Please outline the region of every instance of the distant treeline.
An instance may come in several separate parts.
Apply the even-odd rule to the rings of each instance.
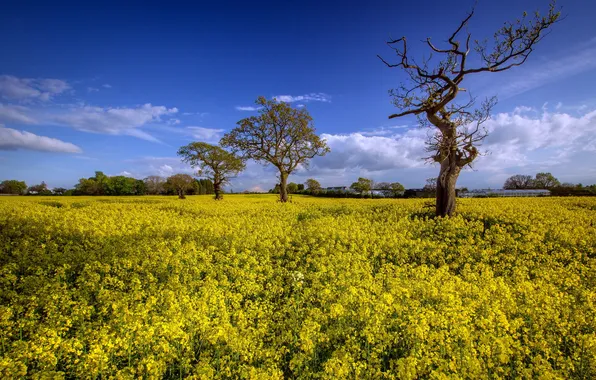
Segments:
[[[69,189],[58,187],[50,190],[45,182],[28,187],[24,181],[12,180],[6,180],[0,183],[0,193],[15,195],[55,195],[74,196],[78,195],[97,196],[155,195],[177,195],[181,177],[185,182],[185,190],[187,195],[197,195],[214,194],[213,182],[208,179],[196,179],[184,174],[180,174],[169,177],[151,176],[141,180],[121,175],[115,176],[108,176],[100,171],[96,171],[94,177],[81,178],[75,188]]]
[[[24,181],[12,180],[5,180],[0,183],[0,194],[21,195],[77,195],[100,196],[147,195],[203,195],[214,194],[214,183],[209,179],[197,179],[185,174],[176,174],[168,177],[152,176],[141,179],[120,175],[116,176],[108,176],[100,171],[96,171],[94,176],[87,178],[81,178],[73,189],[59,188],[49,189],[45,182],[36,185],[28,186]],[[398,182],[374,182],[373,180],[361,177],[349,187],[323,188],[317,180],[310,178],[303,184],[291,182],[287,184],[287,193],[334,198],[433,198],[436,194],[436,178],[428,178],[423,188],[415,189],[406,189]],[[503,188],[508,189],[548,189],[551,196],[596,196],[596,184],[585,186],[581,184],[561,183],[550,173],[539,173],[534,177],[527,175],[516,175],[507,179]],[[279,194],[281,185],[277,184],[269,193]],[[456,193],[469,191],[467,188],[459,188]]]

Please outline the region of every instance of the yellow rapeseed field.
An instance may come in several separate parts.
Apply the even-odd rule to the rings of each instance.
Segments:
[[[168,197],[0,197],[0,378],[206,378],[298,379],[535,378],[596,378],[596,198],[460,199],[456,218],[432,219],[425,200],[322,199],[294,196],[292,204],[277,203],[275,196],[228,195],[219,203],[206,196],[193,196],[183,201]]]

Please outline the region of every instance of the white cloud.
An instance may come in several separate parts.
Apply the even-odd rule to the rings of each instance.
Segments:
[[[0,103],[0,121],[3,121],[9,123],[32,124],[36,124],[37,122],[31,115],[30,117],[31,110],[27,107],[15,105],[5,105]]]
[[[20,149],[50,152],[75,153],[81,153],[82,149],[74,144],[62,141],[61,140],[44,136],[40,136],[26,131],[21,131],[9,128],[6,128],[2,125],[0,125],[0,150],[13,150]]]
[[[172,115],[179,111],[175,108],[168,108],[164,106],[154,106],[150,104],[145,105],[132,108],[121,107],[115,108],[108,108],[88,106],[74,106],[65,110],[58,110],[53,113],[43,114],[43,119],[40,123],[46,123],[67,126],[81,131],[117,135],[128,135],[152,141],[157,141],[156,139],[139,129],[151,122],[160,122],[162,116]]]
[[[380,136],[366,136],[358,132],[349,134],[341,135],[321,134],[332,151],[325,156],[313,160],[313,164],[320,169],[350,169],[361,168],[371,172],[393,169],[419,167],[425,164],[421,158],[424,156],[424,146],[426,131],[419,129],[411,129],[402,134],[397,134],[390,137]]]
[[[135,178],[144,178],[151,175],[158,175],[163,177],[167,177],[174,174],[183,173],[192,175],[196,172],[187,164],[183,163],[179,157],[157,157],[149,156],[126,161],[127,166],[126,171],[133,173],[135,173]]]
[[[101,91],[97,88],[91,87],[87,87],[87,91],[90,93],[94,92],[98,92]]]
[[[128,177],[132,176],[132,173],[131,173],[127,171],[123,171],[118,174],[119,175],[124,176],[128,176]]]
[[[563,162],[568,162],[574,154],[587,151],[596,151],[596,110],[580,116],[575,116],[561,112],[551,113],[545,108],[540,114],[501,113],[496,115],[485,124],[489,133],[484,142],[484,148],[490,152],[489,156],[479,158],[475,167],[479,170],[501,171],[508,168],[532,165],[540,165],[544,167],[553,166]]]
[[[191,126],[186,128],[194,138],[196,138],[206,142],[215,142],[220,139],[221,136],[225,129],[219,129],[207,128],[196,126]]]
[[[304,103],[312,101],[325,102],[331,102],[331,97],[324,93],[312,93],[304,95],[297,96],[287,95],[282,95],[274,96],[273,99],[279,102],[293,103],[294,102],[304,102]]]
[[[236,110],[241,111],[256,111],[260,109],[260,107],[248,106],[235,106]]]
[[[0,97],[11,100],[23,101],[38,100],[47,101],[54,96],[63,93],[71,88],[69,84],[65,81],[57,79],[42,79],[20,78],[9,75],[0,75]]]
[[[103,84],[102,87],[105,88],[109,89],[113,87],[109,84]]]
[[[463,186],[476,187],[500,187],[508,176],[520,173],[532,174],[541,171],[550,171],[562,180],[594,184],[596,171],[588,169],[596,165],[596,110],[578,116],[558,111],[552,113],[546,108],[542,110],[519,107],[512,112],[498,114],[486,123],[489,134],[480,149],[490,153],[478,158],[474,163],[474,171],[467,170],[461,175],[459,183]],[[430,154],[424,150],[428,129],[407,129],[403,126],[392,126],[345,134],[321,134],[332,150],[324,157],[315,157],[311,162],[310,169],[301,168],[291,175],[290,181],[301,182],[313,177],[319,179],[324,186],[348,185],[361,175],[379,181],[399,181],[410,187],[422,187],[425,178],[436,176],[438,169],[437,165],[428,165],[423,158]],[[249,161],[247,169],[232,184],[236,192],[258,186],[264,189],[272,188],[277,181],[275,168],[260,166]]]

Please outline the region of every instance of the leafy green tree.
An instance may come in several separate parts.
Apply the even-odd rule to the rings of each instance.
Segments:
[[[294,109],[287,103],[268,100],[260,96],[255,103],[259,106],[259,116],[253,116],[240,120],[237,127],[223,137],[221,141],[222,145],[243,153],[244,157],[263,163],[275,166],[279,170],[280,190],[280,201],[284,202],[288,201],[287,186],[287,178],[298,166],[307,167],[310,159],[318,155],[325,155],[329,150],[326,142],[316,135],[311,116],[305,108]]]
[[[102,171],[97,171],[96,170],[95,175],[96,176],[89,178],[95,180],[97,184],[97,194],[95,195],[103,195],[107,194],[109,185],[109,177],[105,175]]]
[[[94,178],[80,178],[78,184],[74,186],[76,193],[82,195],[101,195],[102,191],[101,186]]]
[[[362,195],[370,194],[371,191],[373,187],[373,180],[361,177],[359,177],[357,182],[352,183],[350,187],[353,190],[357,192]]]
[[[394,105],[399,109],[398,113],[389,116],[390,119],[410,115],[416,115],[422,127],[431,128],[434,132],[427,143],[427,148],[431,155],[428,159],[441,165],[436,188],[436,216],[453,215],[456,207],[456,182],[463,167],[470,166],[479,154],[477,147],[487,135],[487,130],[481,126],[490,116],[492,109],[496,102],[496,98],[488,98],[478,108],[474,108],[475,100],[472,96],[462,102],[458,96],[465,91],[463,84],[464,79],[474,74],[502,72],[525,63],[537,44],[544,37],[545,33],[560,17],[560,13],[552,2],[547,14],[543,16],[536,12],[533,17],[524,12],[523,17],[513,22],[507,22],[496,31],[490,45],[486,40],[474,40],[468,30],[468,23],[474,13],[473,9],[446,41],[445,46],[436,46],[429,37],[424,41],[432,56],[415,62],[404,37],[386,42],[397,55],[396,63],[390,63],[379,57],[389,68],[398,68],[405,71],[406,82],[390,92]],[[468,57],[471,51],[477,53],[476,57]],[[472,47],[470,41],[476,41]]]
[[[12,180],[4,180],[0,185],[0,193],[7,194],[14,194],[21,195],[27,190],[27,186],[25,182],[24,181]]]
[[[114,176],[105,178],[105,187],[104,191],[106,195],[114,195],[118,196],[125,195],[132,195],[136,194],[136,179],[119,175],[121,176]]]
[[[380,190],[384,197],[398,197],[402,195],[405,191],[404,186],[398,182],[391,183],[387,182],[382,182],[375,185],[375,190]]]
[[[307,179],[306,183],[305,183],[307,190],[311,191],[312,192],[317,192],[321,190],[321,185],[317,180],[310,178],[312,179]]]
[[[190,175],[186,174],[176,174],[167,178],[166,183],[166,187],[174,191],[178,195],[179,199],[185,199],[185,195],[187,191],[191,189],[193,184],[194,180]]]
[[[537,173],[533,182],[534,182],[534,188],[539,189],[550,189],[554,187],[560,186],[560,181],[556,178],[550,173],[540,172],[542,173]]]
[[[147,193],[147,189],[144,181],[143,180],[135,179],[135,190],[134,190],[136,195],[146,195]]]
[[[287,190],[288,194],[294,194],[298,192],[298,184],[294,183],[295,182],[290,182],[287,186]]]
[[[198,176],[207,177],[212,181],[216,200],[223,199],[222,186],[230,181],[230,179],[238,175],[245,167],[245,163],[243,159],[235,154],[227,151],[219,146],[213,145],[203,142],[194,142],[182,147],[178,151],[178,155],[181,156],[183,161],[198,169]]]
[[[270,188],[269,193],[278,194],[280,193],[280,185],[278,184],[276,184],[273,189],[271,189]]]

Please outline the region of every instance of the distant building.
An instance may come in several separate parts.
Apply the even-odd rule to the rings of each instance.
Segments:
[[[520,189],[516,190],[496,189],[477,189],[473,190],[470,190],[466,192],[461,192],[458,196],[466,198],[475,197],[527,197],[546,196],[550,196],[550,191],[543,189]]]

